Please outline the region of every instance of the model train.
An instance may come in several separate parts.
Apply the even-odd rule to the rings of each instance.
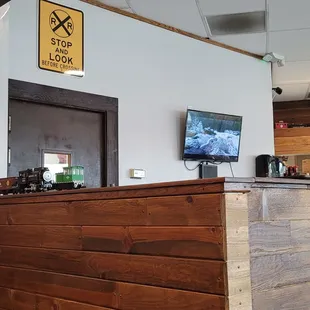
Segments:
[[[48,168],[41,167],[20,171],[18,177],[12,177],[4,178],[0,179],[0,195],[14,194],[29,193],[40,192],[52,190],[74,189],[84,187],[84,167],[80,166],[72,166],[63,168],[63,172],[59,173],[56,173],[56,181],[53,180],[53,175]]]

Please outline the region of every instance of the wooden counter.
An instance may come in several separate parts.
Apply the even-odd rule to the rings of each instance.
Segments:
[[[68,191],[53,193],[6,196],[0,197],[0,309],[9,310],[17,309],[98,310],[110,309],[131,310],[165,309],[170,310],[204,310],[213,309],[238,310],[305,309],[305,302],[309,302],[307,293],[301,299],[296,292],[306,292],[310,284],[310,251],[309,241],[310,200],[309,181],[300,182],[284,180],[248,179],[218,179],[153,184],[149,185]],[[294,302],[298,305],[292,308],[288,307]]]

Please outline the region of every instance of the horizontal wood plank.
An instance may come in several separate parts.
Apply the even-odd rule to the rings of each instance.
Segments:
[[[148,286],[125,283],[117,283],[95,279],[91,279],[80,277],[30,270],[26,270],[0,266],[0,285],[4,287],[20,290],[26,290],[30,292],[68,300],[121,310],[144,310],[148,307],[169,310],[225,310],[225,297],[221,296],[191,292]]]
[[[116,289],[116,283],[102,280],[53,273],[15,268],[0,266],[0,286],[2,287],[50,296],[94,305],[113,308],[117,304]]]
[[[251,257],[262,256],[272,254],[286,253],[292,249],[292,243],[290,223],[287,219],[283,221],[259,222],[254,222],[249,225],[250,245]]]
[[[90,305],[88,304],[65,300],[31,293],[20,291],[15,290],[11,290],[11,308],[6,308],[9,310],[34,310],[32,309],[41,310],[55,309],[60,310],[111,310],[111,308],[101,307]]]
[[[0,197],[0,205],[14,204],[37,203],[74,201],[97,200],[127,199],[140,198],[145,198],[167,196],[192,195],[198,194],[223,193],[224,191],[224,178],[215,178],[213,179],[200,179],[188,181],[182,181],[161,183],[147,184],[136,186],[110,187],[105,188],[72,190],[56,192],[51,191],[46,193],[37,193],[24,195],[4,196]]]
[[[118,283],[118,290],[120,297],[118,309],[125,310],[133,310],[131,309],[139,310],[154,309],[177,310],[225,310],[225,299],[223,296],[204,294],[194,292],[190,292],[153,287],[141,286],[137,286],[125,283]]]
[[[274,254],[293,253],[310,251],[310,245],[309,241],[310,235],[310,220],[283,220],[281,221],[274,221],[256,222],[250,223],[249,231],[250,233],[250,241],[251,255],[252,257],[269,255]]]
[[[0,206],[0,225],[7,224],[8,224],[9,208],[9,207],[4,206]],[[1,200],[1,196],[0,198]]]
[[[276,155],[304,155],[309,154],[310,148],[310,136],[300,136],[298,137],[276,137],[275,140],[275,149]]]
[[[10,290],[6,288],[0,287],[0,308],[4,309],[11,310],[12,306],[11,301],[11,292]]]
[[[154,225],[158,226],[162,225],[173,226],[222,226],[221,214],[221,210],[223,206],[223,195],[219,194],[215,194],[213,195],[197,195],[173,197],[169,199],[163,197],[148,199],[147,204],[148,225]]]
[[[300,128],[295,128],[279,129],[275,129],[274,131],[274,135],[276,138],[289,137],[295,137],[306,136],[310,136],[310,127],[298,127]]]
[[[77,250],[82,248],[82,238],[81,227],[62,226],[46,226],[10,225],[0,225],[0,245],[6,245],[36,247],[51,248],[68,249]]]
[[[310,257],[310,252],[302,252],[298,253],[272,255],[252,258],[251,263],[252,289],[255,291],[259,291],[291,285],[299,284],[305,282],[310,282],[310,269],[309,265]]]
[[[253,310],[273,310],[277,309],[294,310],[308,310],[310,303],[310,282],[306,282],[308,283],[304,283],[292,286],[288,286],[280,288],[270,289],[266,291],[253,291]]]
[[[166,256],[215,259],[223,259],[223,229],[219,227],[154,227],[132,226],[128,227],[116,226],[82,226],[83,244],[83,250],[109,252]]]
[[[221,212],[222,194],[212,194],[210,195],[187,195],[183,196],[134,199],[104,200],[92,201],[58,202],[39,204],[40,203],[30,204],[12,205],[9,209],[9,222],[13,225],[33,225],[34,223],[38,225],[81,225],[118,226],[122,225],[127,226],[141,225],[172,226],[203,226],[208,225],[217,226],[221,226]]]
[[[54,272],[99,278],[107,280],[128,282],[196,291],[224,295],[224,262],[208,260],[194,260],[177,258],[144,256],[138,256],[119,254],[88,252],[38,249],[0,246],[0,265],[49,271]]]
[[[288,189],[284,194],[283,189],[266,189],[264,193],[264,200],[263,204],[264,212],[264,220],[268,221],[291,220],[310,220],[310,210],[308,202],[310,201],[310,190],[300,190]]]
[[[33,225],[34,223],[38,225],[146,225],[146,199],[125,199],[123,200],[115,200],[64,202],[37,204],[26,204],[11,206],[10,209],[10,222],[14,225]]]

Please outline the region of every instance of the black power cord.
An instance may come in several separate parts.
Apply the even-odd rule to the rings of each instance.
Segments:
[[[184,164],[185,168],[189,171],[193,171],[197,169],[201,164],[202,166],[202,162],[201,162],[193,168],[189,168],[186,163],[188,161],[184,160]]]

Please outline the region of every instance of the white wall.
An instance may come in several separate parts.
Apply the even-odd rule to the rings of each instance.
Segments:
[[[9,44],[9,3],[8,3],[0,7],[0,177],[6,177],[7,173],[7,137],[8,133],[7,128],[8,112],[8,80],[9,60],[8,56]]]
[[[148,177],[140,183],[198,178],[198,172],[188,172],[180,159],[181,145],[180,136],[183,130],[182,119],[188,105],[198,109],[235,114],[244,116],[240,158],[239,164],[233,164],[236,176],[254,176],[254,155],[274,152],[272,114],[271,74],[269,65],[261,61],[216,47],[88,5],[77,0],[65,0],[57,2],[81,9],[85,14],[85,61],[86,75],[82,79],[70,77],[39,70],[37,66],[37,0],[12,0],[10,20],[10,78],[115,97],[119,98],[120,109],[119,120],[120,184],[134,184],[139,182],[128,179],[128,168],[146,168]],[[231,176],[227,163],[219,168],[220,176]]]

